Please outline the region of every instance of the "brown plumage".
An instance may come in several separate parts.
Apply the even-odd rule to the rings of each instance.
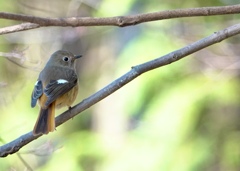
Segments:
[[[75,56],[71,53],[67,51],[59,50],[52,55],[43,70],[42,70],[36,83],[34,89],[32,93],[31,104],[32,107],[35,107],[37,100],[40,107],[39,115],[33,130],[33,134],[36,135],[43,134],[47,134],[55,130],[55,108],[60,108],[66,106],[70,107],[76,98],[78,91],[77,79],[77,75],[75,69],[75,60],[82,56]]]

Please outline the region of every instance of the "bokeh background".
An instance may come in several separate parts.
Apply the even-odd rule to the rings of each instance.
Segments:
[[[97,104],[62,125],[55,132],[40,138],[21,149],[18,153],[7,157],[0,160],[0,171],[27,171],[27,164],[34,170],[44,171],[55,170],[82,171],[216,171],[237,171],[240,167],[240,127],[239,56],[240,52],[239,35],[213,46],[209,47],[170,65],[149,72],[144,74]],[[0,141],[1,145],[31,131],[37,118],[39,107],[30,108],[30,96],[39,73],[52,53],[60,49],[68,50],[84,56],[77,65],[80,90],[75,105],[128,71],[133,66],[161,56],[180,48],[220,30],[239,22],[239,15],[183,18],[152,22],[121,28],[108,26],[71,28],[49,27],[9,34],[0,36]],[[0,11],[27,14],[44,17],[63,17],[76,16],[107,17],[159,11],[164,10],[195,7],[229,5],[238,3],[238,1],[230,0],[195,1],[187,0],[182,1],[108,0],[11,0],[0,2]],[[21,23],[21,22],[0,19],[0,26],[3,27]],[[20,58],[8,57],[3,53],[15,53],[20,54]],[[57,110],[57,115],[67,109]]]

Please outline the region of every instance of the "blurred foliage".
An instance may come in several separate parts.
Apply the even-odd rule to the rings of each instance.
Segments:
[[[160,171],[196,171],[200,170],[213,171],[237,171],[240,167],[240,135],[239,112],[240,108],[239,87],[239,35],[228,40],[200,51],[186,58],[167,66],[145,73],[107,98],[61,126],[55,132],[40,138],[26,146],[18,152],[33,170],[110,171]],[[80,89],[78,98],[75,103],[79,102],[128,71],[131,67],[164,55],[226,27],[239,22],[238,15],[185,18],[151,22],[123,28],[111,27],[90,27],[68,28],[51,27],[8,34],[0,37],[0,52],[23,52],[22,59],[0,57],[0,105],[1,109],[0,140],[1,144],[8,142],[31,130],[36,120],[39,108],[30,108],[30,98],[32,89],[39,73],[50,55],[58,49],[65,49],[84,56],[78,64],[79,80]],[[109,0],[87,0],[83,1],[71,0],[54,0],[50,1],[24,0],[12,1],[0,1],[1,11],[48,17],[81,16],[106,17],[151,12],[163,10],[195,7],[229,5],[238,2],[225,0],[203,1],[160,1],[126,0],[119,1]],[[0,170],[28,170],[16,154],[0,160]],[[16,21],[0,20],[1,27],[21,23]],[[66,109],[57,111],[58,115]]]

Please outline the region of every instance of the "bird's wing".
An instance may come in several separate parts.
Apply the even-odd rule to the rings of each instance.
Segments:
[[[77,75],[76,75],[74,70],[68,70],[68,75],[67,79],[65,79],[51,80],[46,86],[44,90],[44,94],[47,96],[47,100],[45,104],[45,106],[47,106],[49,105],[59,97],[71,90],[76,84],[77,86]]]
[[[35,83],[34,89],[32,93],[31,100],[31,107],[35,107],[37,102],[37,101],[42,94],[43,94],[43,89],[42,82],[43,81],[39,80]]]

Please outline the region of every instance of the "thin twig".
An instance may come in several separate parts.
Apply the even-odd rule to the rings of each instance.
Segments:
[[[13,58],[22,59],[20,60],[25,60],[24,54],[20,52],[0,52],[0,57]]]
[[[210,7],[194,8],[184,9],[168,10],[164,11],[133,15],[125,16],[105,17],[101,18],[89,17],[80,17],[56,18],[47,18],[39,17],[28,15],[8,13],[4,12],[0,12],[0,18],[5,19],[20,21],[27,22],[22,24],[3,28],[0,29],[0,35],[14,32],[32,29],[40,27],[55,26],[69,27],[69,26],[73,27],[86,26],[116,26],[123,27],[131,25],[134,25],[147,22],[167,19],[187,17],[211,16],[216,15],[236,14],[240,14],[240,5],[230,5],[232,6]]]
[[[16,32],[27,30],[38,28],[41,26],[39,24],[27,23],[23,23],[21,24],[15,25],[6,27],[0,28],[0,35],[11,33]]]
[[[21,162],[22,162],[27,169],[27,170],[32,171],[34,170],[31,168],[31,167],[23,158],[19,153],[16,153]]]
[[[133,67],[131,70],[105,87],[75,106],[69,110],[56,117],[56,126],[58,126],[77,115],[81,112],[85,110],[106,97],[113,93],[122,87],[129,82],[133,80],[140,75],[148,71],[152,70],[179,60],[186,56],[209,46],[220,42],[228,38],[240,33],[240,24],[237,24],[217,32],[209,36],[180,49],[163,56],[147,62]],[[35,139],[36,139],[42,135],[34,137],[32,131],[12,141],[7,144],[0,146],[0,157],[6,157],[7,155],[15,153],[24,146]]]

